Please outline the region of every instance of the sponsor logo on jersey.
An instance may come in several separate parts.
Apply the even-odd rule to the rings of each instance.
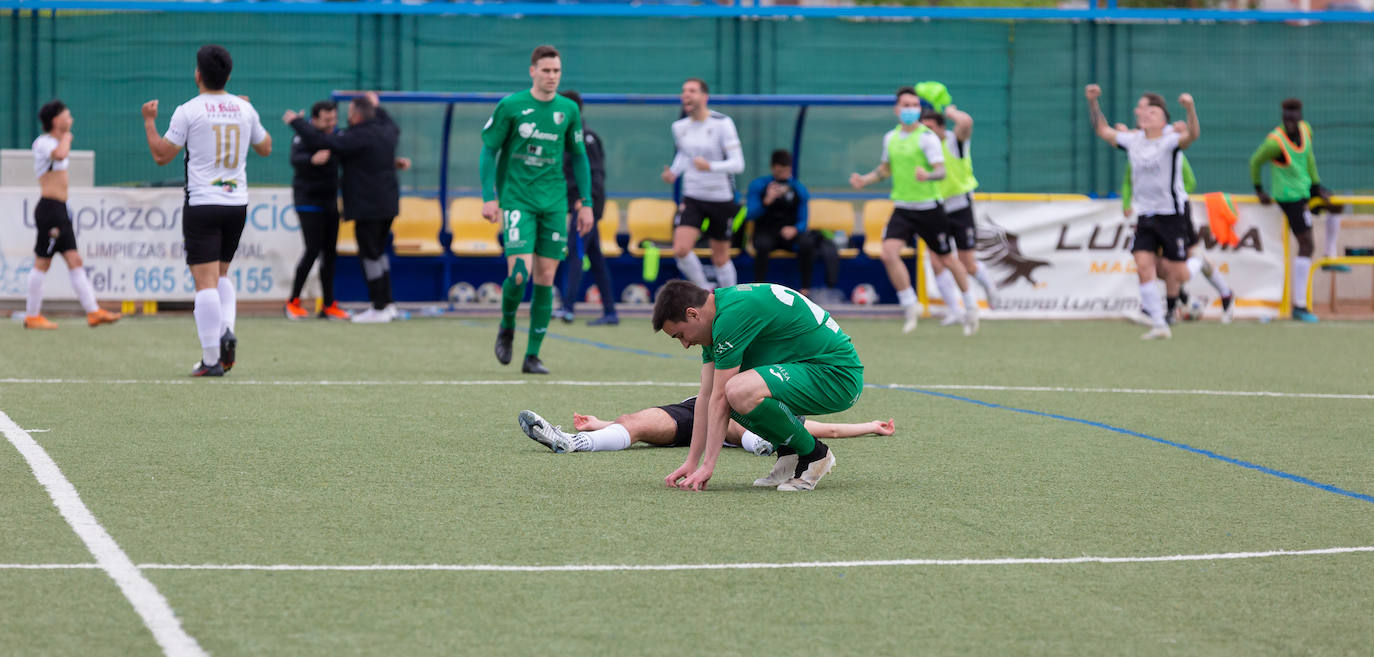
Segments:
[[[714,350],[717,357],[726,353],[734,348],[733,344],[727,341],[723,341],[715,344]]]
[[[532,138],[547,141],[558,141],[559,137],[556,134],[544,132],[539,130],[534,122],[527,122],[519,125],[517,129],[519,135],[523,138],[527,139]]]
[[[522,109],[521,114],[523,116],[528,115],[534,111],[534,108],[527,108],[523,110]]]
[[[555,125],[561,125],[565,117],[564,113],[556,111],[552,114]]]
[[[209,183],[213,186],[221,187],[223,192],[232,193],[237,188],[238,184],[235,180],[216,179]]]
[[[769,367],[769,373],[778,378],[781,382],[786,382],[790,380],[790,374],[785,370],[780,370],[774,367]]]
[[[494,120],[494,115],[493,117],[489,117],[488,121],[484,124],[483,130],[489,129],[493,124]]]

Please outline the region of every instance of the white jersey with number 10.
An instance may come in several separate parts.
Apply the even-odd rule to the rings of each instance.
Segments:
[[[239,206],[248,204],[246,170],[246,159],[250,145],[260,144],[268,136],[254,107],[242,98],[228,93],[210,93],[197,96],[176,109],[164,138],[178,147],[185,147],[187,205],[216,205]]]

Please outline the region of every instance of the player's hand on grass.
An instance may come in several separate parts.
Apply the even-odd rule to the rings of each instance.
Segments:
[[[144,119],[156,119],[158,114],[158,100],[155,99],[145,102],[142,106],[141,112]]]
[[[714,474],[711,469],[704,465],[678,484],[678,488],[682,490],[693,491],[704,491],[710,478]]]
[[[586,206],[582,206],[578,211],[577,228],[579,235],[586,235],[594,228],[594,217],[592,209]]]
[[[886,436],[893,435],[895,432],[895,418],[891,418],[886,421],[874,421],[875,429],[871,432],[879,435]]]
[[[696,463],[684,462],[684,464],[665,477],[665,483],[667,487],[674,488],[679,486],[679,481],[692,474],[696,467]]]
[[[580,432],[582,431],[597,430],[593,425],[600,421],[595,416],[589,415],[585,415],[573,413],[573,427]]]
[[[677,175],[666,165],[660,175],[661,178],[665,183],[672,184],[676,181]]]
[[[495,223],[499,221],[500,217],[499,201],[492,200],[494,201],[487,201],[483,203],[481,211],[482,216],[490,222]]]

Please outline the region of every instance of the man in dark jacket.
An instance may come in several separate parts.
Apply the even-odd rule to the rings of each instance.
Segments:
[[[747,194],[747,219],[754,223],[753,244],[755,251],[755,282],[766,282],[771,252],[778,249],[795,250],[801,277],[800,292],[809,296],[815,257],[819,254],[825,267],[826,286],[833,288],[838,284],[839,261],[836,246],[817,231],[807,231],[809,194],[805,186],[793,176],[791,153],[785,150],[776,150],[771,154],[770,174],[758,178],[751,182]]]
[[[569,225],[568,233],[570,237],[569,256],[563,264],[566,268],[563,308],[558,314],[565,323],[574,322],[574,306],[581,292],[582,256],[586,256],[590,269],[600,293],[604,316],[589,322],[589,325],[614,325],[619,323],[615,308],[612,285],[606,261],[601,249],[598,229],[594,228],[586,236],[579,236],[576,229],[576,214],[580,204],[580,197],[574,176],[572,154],[564,152],[564,171],[568,189]],[[603,145],[598,134],[586,127],[584,114],[583,130],[585,147],[591,171],[594,222],[601,221],[606,202],[605,187],[605,158]],[[567,90],[559,93],[574,101],[581,110],[583,105],[579,92]],[[619,223],[619,216],[607,219]]]
[[[309,149],[298,135],[292,139],[290,160],[295,172],[292,185],[294,206],[299,218],[305,250],[296,268],[291,295],[285,309],[286,318],[295,320],[308,317],[309,313],[300,303],[300,296],[308,274],[317,258],[320,263],[319,270],[323,307],[319,314],[320,318],[347,320],[350,316],[338,306],[334,297],[334,272],[339,225],[338,199],[338,159],[327,149]],[[334,133],[337,122],[337,106],[332,100],[322,100],[311,106],[310,124],[325,135]]]
[[[386,247],[392,223],[399,211],[399,181],[395,170],[406,161],[395,158],[400,129],[381,105],[375,91],[352,99],[348,114],[349,128],[337,134],[325,134],[316,129],[300,114],[289,110],[282,119],[298,133],[307,149],[330,149],[342,168],[343,219],[355,221],[359,255],[373,308],[352,317],[354,322],[369,323],[389,322],[397,316],[392,296]]]

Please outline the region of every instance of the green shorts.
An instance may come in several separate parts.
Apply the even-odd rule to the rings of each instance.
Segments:
[[[510,208],[502,207],[504,247],[506,256],[530,254],[562,261],[566,257],[568,237],[568,222],[566,208],[544,211],[516,207]]]
[[[793,413],[804,416],[832,414],[848,409],[856,403],[863,389],[863,365],[847,367],[816,363],[784,363],[753,368],[766,383],[774,399],[785,404]]]

